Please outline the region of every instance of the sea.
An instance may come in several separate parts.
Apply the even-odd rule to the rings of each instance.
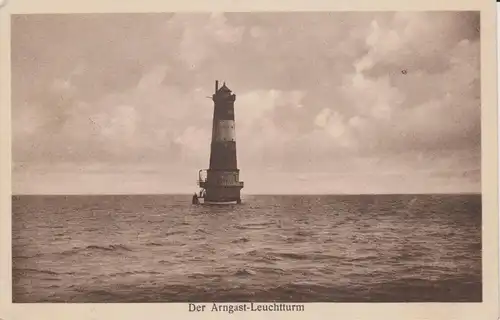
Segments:
[[[93,303],[203,302],[482,302],[481,227],[481,194],[461,194],[456,195],[245,195],[241,205],[191,205],[191,195],[132,195],[50,196],[24,195],[12,197],[13,303],[52,302]]]

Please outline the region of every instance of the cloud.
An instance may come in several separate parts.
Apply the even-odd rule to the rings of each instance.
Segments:
[[[182,34],[178,54],[180,59],[186,63],[189,68],[196,68],[196,66],[217,53],[214,49],[219,44],[231,45],[240,41],[244,30],[244,28],[229,25],[223,13],[212,13],[208,15],[201,16],[198,14],[175,15],[169,22],[172,28],[182,28]]]
[[[164,166],[186,175],[208,165],[211,130],[213,84],[215,79],[225,80],[237,96],[235,109],[239,164],[248,173],[249,185],[264,186],[263,175],[275,175],[289,182],[316,183],[323,190],[336,190],[346,183],[354,190],[377,189],[375,181],[386,181],[387,190],[403,182],[392,175],[411,176],[421,188],[434,183],[436,190],[448,188],[445,178],[461,180],[468,189],[479,188],[480,141],[479,14],[470,12],[356,13],[252,13],[96,15],[18,17],[13,19],[13,153],[18,173],[48,171],[63,165],[95,172],[96,163],[103,174],[116,166],[131,174],[143,171],[145,166],[158,171]],[[168,183],[178,184],[186,178],[180,176]],[[413,190],[410,182],[405,188]]]

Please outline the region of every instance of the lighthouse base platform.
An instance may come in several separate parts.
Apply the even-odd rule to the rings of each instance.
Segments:
[[[225,199],[216,199],[218,200],[210,199],[206,199],[205,194],[202,190],[199,194],[194,194],[192,200],[192,204],[207,205],[220,205],[237,204],[241,204],[241,198]]]
[[[206,200],[202,197],[193,198],[193,199],[192,204],[203,205],[226,205],[237,204],[241,204],[241,200],[225,201],[210,201]]]
[[[198,184],[200,188],[200,192],[193,194],[193,204],[221,205],[228,204],[241,204],[241,196],[240,192],[244,185],[243,181],[239,181],[238,171],[212,171],[208,170],[208,178],[212,177],[212,180],[208,179],[200,174],[205,170],[200,170]]]
[[[241,200],[231,201],[218,202],[212,201],[206,201],[202,200],[204,201],[200,201],[200,204],[205,205],[224,205],[237,204],[241,204]]]

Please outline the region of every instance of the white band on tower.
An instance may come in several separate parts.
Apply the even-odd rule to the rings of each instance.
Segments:
[[[215,129],[214,135],[215,139],[215,141],[220,142],[231,141],[235,141],[235,125],[234,120],[218,120],[214,129]]]

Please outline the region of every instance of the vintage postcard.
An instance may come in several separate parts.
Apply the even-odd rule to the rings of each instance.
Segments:
[[[484,0],[450,1],[337,1],[218,2],[198,1],[41,1],[11,0],[0,6],[1,22],[2,175],[1,292],[0,318],[4,320],[53,319],[145,319],[225,317],[268,318],[411,319],[496,319],[498,315],[498,237],[496,3]]]

